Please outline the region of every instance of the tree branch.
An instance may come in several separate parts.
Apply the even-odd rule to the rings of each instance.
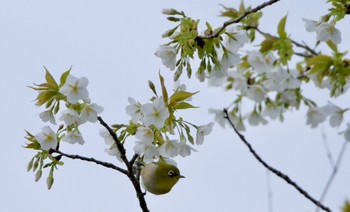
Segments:
[[[68,154],[64,153],[59,150],[55,150],[51,149],[51,151],[65,157],[72,159],[76,159],[85,161],[95,163],[102,166],[116,170],[126,175],[128,174],[127,170],[121,168],[111,163],[109,163],[102,161],[97,160],[93,158],[84,157],[84,156]]]
[[[309,194],[296,183],[292,180],[285,174],[278,170],[272,167],[263,160],[256,152],[251,145],[245,138],[236,128],[229,116],[228,113],[227,109],[224,109],[225,118],[229,121],[230,124],[233,128],[236,133],[240,138],[243,143],[247,146],[249,150],[253,155],[263,166],[282,179],[292,186],[309,200],[315,204],[317,206],[324,210],[324,211],[331,212],[331,210],[320,202],[318,201]]]
[[[137,195],[137,197],[139,200],[139,204],[143,212],[149,212],[144,196],[146,194],[142,192],[139,181],[135,175],[133,169],[133,164],[135,159],[136,161],[136,157],[133,161],[133,158],[129,163],[129,161],[126,156],[126,151],[123,145],[118,138],[115,132],[106,124],[102,118],[98,116],[98,119],[101,125],[105,127],[113,138],[116,145],[118,149],[121,154],[121,158],[125,164],[127,168],[127,175],[129,179],[133,185]]]
[[[219,30],[212,34],[207,36],[198,36],[198,38],[203,39],[211,39],[217,37],[224,31],[226,27],[232,24],[240,22],[243,19],[247,16],[252,13],[258,12],[260,10],[277,2],[281,0],[271,0],[269,1],[264,3],[250,10],[244,12],[240,17],[224,22],[221,28],[219,28]]]

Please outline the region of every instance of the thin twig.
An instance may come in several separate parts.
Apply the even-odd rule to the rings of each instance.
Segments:
[[[128,174],[127,170],[121,168],[111,163],[109,163],[97,160],[93,158],[84,157],[84,156],[68,154],[64,153],[59,150],[52,150],[52,152],[56,153],[62,156],[72,159],[77,159],[89,162],[92,162],[102,166],[116,170],[126,175]]]
[[[268,170],[266,170],[266,185],[267,189],[268,201],[268,210],[269,212],[273,212],[273,194],[271,184],[271,178],[270,171]]]
[[[137,195],[137,197],[139,200],[139,204],[143,212],[149,212],[145,198],[144,199],[145,194],[146,193],[142,192],[141,187],[139,181],[135,175],[133,168],[133,163],[130,162],[134,160],[132,159],[129,163],[129,161],[126,156],[126,151],[123,145],[118,138],[116,134],[101,117],[97,117],[101,125],[105,127],[113,138],[116,145],[118,149],[121,154],[121,158],[125,164],[127,168],[127,175],[129,179],[133,185]]]
[[[282,179],[292,186],[309,200],[315,204],[317,206],[324,210],[324,211],[331,212],[331,211],[332,210],[325,206],[314,198],[307,192],[296,183],[288,176],[280,171],[272,167],[263,160],[257,152],[256,154],[256,152],[251,145],[245,138],[236,128],[229,116],[228,113],[227,109],[224,109],[225,118],[229,121],[230,124],[233,128],[236,133],[240,138],[243,143],[247,146],[249,150],[253,155],[263,166]]]
[[[302,44],[292,39],[290,39],[293,44],[298,47],[304,49],[314,56],[318,55],[318,53],[316,52],[310,47],[304,43],[305,44]],[[248,29],[250,28],[254,29],[262,35],[266,37],[277,38],[279,38],[268,33],[261,31],[258,27],[254,26],[249,26]],[[300,53],[296,53],[296,55],[304,57],[310,57],[310,55]]]
[[[269,1],[264,3],[250,10],[246,11],[240,16],[238,18],[232,19],[223,23],[222,27],[220,28],[214,33],[210,35],[206,36],[198,36],[198,38],[203,39],[211,39],[217,37],[224,31],[226,27],[232,24],[240,22],[243,19],[247,16],[252,13],[258,12],[260,10],[277,2],[281,0],[271,0]]]
[[[270,171],[268,170],[266,170],[266,185],[267,193],[267,197],[269,212],[273,212],[273,195],[271,185],[271,178]]]
[[[323,202],[324,198],[325,198],[332,183],[338,171],[338,169],[342,160],[347,145],[347,141],[344,141],[344,142],[341,148],[335,164],[333,168],[333,170],[325,186],[320,198],[319,202]],[[316,212],[318,211],[318,208],[316,208]]]
[[[328,142],[327,136],[325,132],[324,126],[322,124],[321,127],[321,131],[322,139],[326,152],[326,154],[332,169],[334,169],[336,166],[334,161],[333,156],[330,150],[330,148]]]

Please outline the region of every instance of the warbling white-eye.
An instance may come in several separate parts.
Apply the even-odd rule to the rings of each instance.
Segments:
[[[184,178],[184,176],[180,175],[180,173],[179,169],[175,166],[171,164],[169,164],[162,160],[157,161],[159,162],[152,162],[145,165],[144,166],[141,172],[142,185],[146,190],[147,191],[153,194],[158,195],[165,194],[169,192],[172,188],[178,181],[180,178]]]

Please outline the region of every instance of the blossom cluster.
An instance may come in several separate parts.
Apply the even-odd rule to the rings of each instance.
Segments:
[[[285,30],[287,16],[282,18],[277,29],[278,37],[262,32],[257,26],[262,14],[258,13],[245,18],[233,28],[226,28],[218,36],[213,36],[218,29],[212,29],[208,22],[206,31],[201,36],[198,32],[198,22],[187,17],[183,12],[179,12],[173,9],[162,11],[168,16],[168,20],[180,23],[176,27],[164,33],[163,37],[166,37],[172,41],[157,48],[155,55],[161,59],[163,64],[171,70],[175,70],[174,81],[178,79],[185,67],[187,72],[192,73],[191,60],[195,59],[195,52],[200,61],[200,65],[196,73],[197,79],[202,82],[208,80],[209,85],[223,87],[227,90],[233,90],[237,92],[237,96],[228,107],[229,115],[238,130],[244,131],[246,121],[253,126],[268,124],[268,119],[283,121],[285,112],[292,110],[298,110],[302,103],[309,108],[306,117],[306,124],[314,128],[329,118],[330,127],[340,127],[344,119],[344,115],[349,109],[342,109],[333,103],[318,107],[316,101],[303,95],[302,85],[313,82],[316,87],[322,89],[329,89],[331,97],[336,97],[344,94],[350,86],[350,60],[344,58],[345,52],[340,52],[336,46],[341,43],[341,31],[334,26],[345,15],[337,14],[338,10],[333,10],[319,21],[304,19],[306,31],[316,33],[316,42],[325,42],[333,53],[330,57],[312,49],[306,45],[300,44],[292,40]],[[239,9],[227,8],[221,15],[234,19],[244,13],[245,8],[242,2]],[[257,32],[263,35],[263,40],[260,44],[260,50],[242,50],[245,45],[254,44]],[[289,65],[297,47],[307,52],[296,54],[304,59],[293,68]],[[214,114],[217,122],[224,127],[226,122],[222,110],[210,109],[210,113]],[[343,132],[345,139],[349,142],[350,124],[348,123],[346,128]],[[254,107],[249,110],[244,100],[253,102]]]
[[[204,137],[212,131],[213,123],[205,125],[198,126],[183,120],[182,118],[175,118],[174,111],[194,107],[188,102],[195,93],[186,92],[184,85],[179,85],[170,97],[163,97],[168,95],[164,84],[162,84],[162,97],[155,96],[151,98],[151,102],[142,104],[130,97],[128,98],[129,104],[126,108],[126,112],[131,118],[129,125],[118,125],[114,127],[116,131],[120,130],[120,135],[124,135],[125,140],[130,135],[136,138],[135,144],[133,149],[136,154],[140,155],[143,162],[147,163],[158,160],[160,157],[165,158],[173,158],[179,155],[183,157],[191,155],[192,151],[197,151],[192,147],[194,144],[199,145],[203,144]],[[120,159],[120,154],[117,147],[108,132],[103,130],[99,133],[105,140],[109,147],[106,151],[111,155]],[[190,127],[196,128],[196,136],[194,140],[190,132]],[[153,89],[153,82],[151,86]]]

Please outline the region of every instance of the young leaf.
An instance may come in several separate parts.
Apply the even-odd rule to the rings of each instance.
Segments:
[[[68,70],[61,75],[60,80],[60,85],[59,86],[61,87],[65,84],[67,76],[69,75],[72,68],[71,66],[69,69],[70,70]]]
[[[188,125],[184,124],[186,133],[187,135],[188,140],[193,146],[194,144],[194,140],[190,133],[190,129]]]
[[[279,34],[281,38],[285,38],[287,36],[285,31],[285,27],[287,16],[288,15],[284,16],[281,20],[278,25],[278,34]]]
[[[160,73],[159,72],[159,76],[161,84],[163,98],[166,103],[168,99],[168,94],[164,83],[164,79]]]
[[[178,102],[183,101],[189,98],[195,94],[199,92],[192,93],[184,91],[179,91],[175,93],[170,97],[170,103],[168,104],[172,105],[176,104]]]
[[[337,45],[335,44],[330,40],[329,40],[325,43],[327,43],[328,47],[332,49],[333,52],[337,53],[338,52]]]
[[[148,84],[150,88],[156,96],[158,96],[156,91],[155,86],[153,82],[149,80],[148,83]]]
[[[195,108],[199,108],[197,107],[192,105],[186,102],[180,102],[176,104],[175,104],[173,108],[176,109],[182,109]]]
[[[48,85],[52,88],[58,88],[58,85],[53,77],[46,68],[45,65],[44,67],[46,71],[45,79],[46,79]]]

